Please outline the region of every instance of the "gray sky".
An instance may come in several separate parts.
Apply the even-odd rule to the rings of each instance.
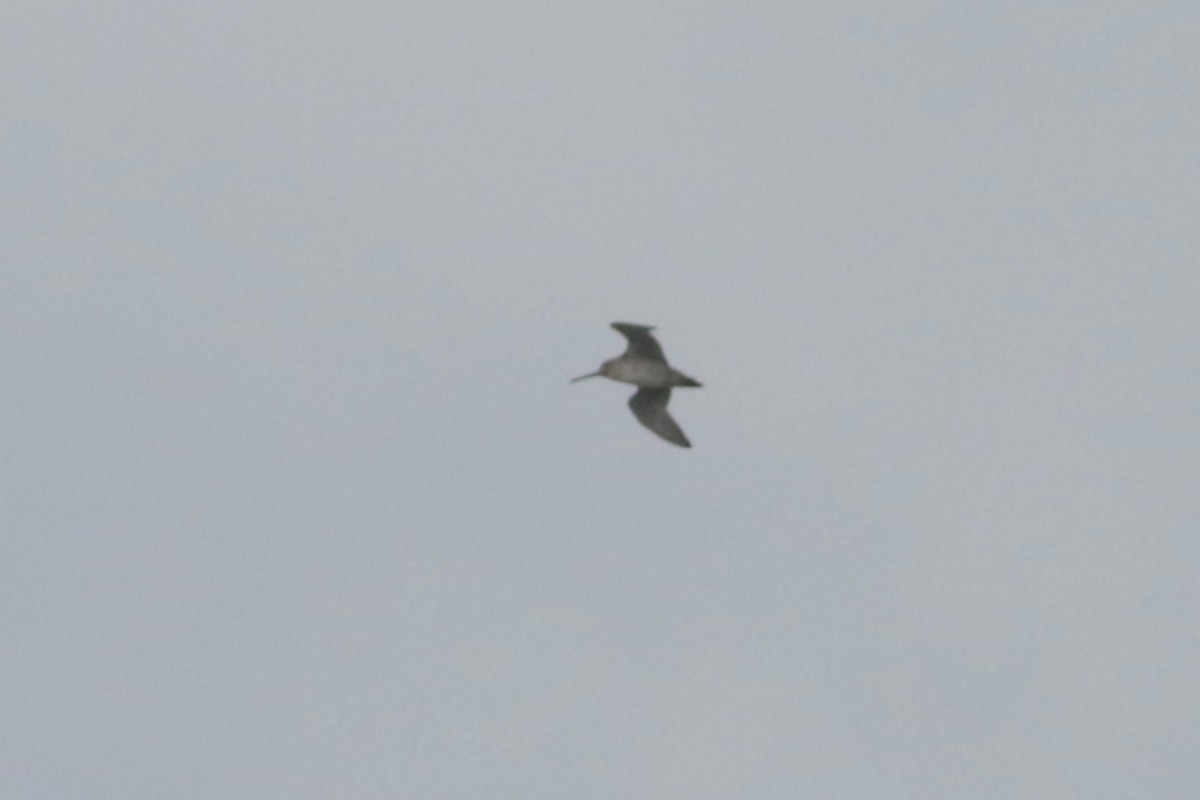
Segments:
[[[693,2],[85,3],[10,2],[0,25],[0,206],[3,534],[0,538],[0,784],[12,798],[521,798],[1192,798],[1200,796],[1200,269],[1200,11],[1194,2]],[[625,406],[628,386],[566,382],[622,350],[611,320],[656,324],[671,362],[706,385],[671,402],[695,449],[674,449],[639,427]]]

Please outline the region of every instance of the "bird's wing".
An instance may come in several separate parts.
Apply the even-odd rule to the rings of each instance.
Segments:
[[[660,345],[650,333],[653,327],[628,323],[615,322],[610,326],[626,337],[629,343],[624,355],[638,358],[661,361],[665,363],[665,357]]]
[[[690,443],[679,426],[668,413],[667,408],[671,393],[671,388],[641,388],[629,399],[629,407],[639,422],[659,436],[672,443],[684,447],[691,447]]]

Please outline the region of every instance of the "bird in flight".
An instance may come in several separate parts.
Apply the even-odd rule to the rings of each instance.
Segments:
[[[679,426],[669,414],[667,408],[673,387],[701,387],[701,383],[669,366],[659,343],[650,333],[655,327],[614,321],[611,326],[628,340],[628,347],[622,355],[603,362],[598,371],[572,379],[572,383],[591,377],[601,376],[638,386],[638,391],[629,399],[629,407],[640,423],[665,440],[682,447],[692,447]]]

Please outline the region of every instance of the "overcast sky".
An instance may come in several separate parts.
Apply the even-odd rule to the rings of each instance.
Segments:
[[[6,798],[392,800],[1197,798],[1200,789],[1200,6],[1186,0],[687,2],[204,2],[17,0],[0,12],[0,426],[0,753],[0,785]],[[670,360],[705,388],[676,392],[671,408],[695,448],[677,449],[640,427],[627,408],[628,385],[568,381],[624,348],[612,320],[653,324]]]

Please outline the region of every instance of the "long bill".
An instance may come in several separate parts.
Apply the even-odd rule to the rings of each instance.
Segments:
[[[571,383],[577,382],[584,379],[592,377],[600,376],[602,373],[598,371],[571,379]]]

